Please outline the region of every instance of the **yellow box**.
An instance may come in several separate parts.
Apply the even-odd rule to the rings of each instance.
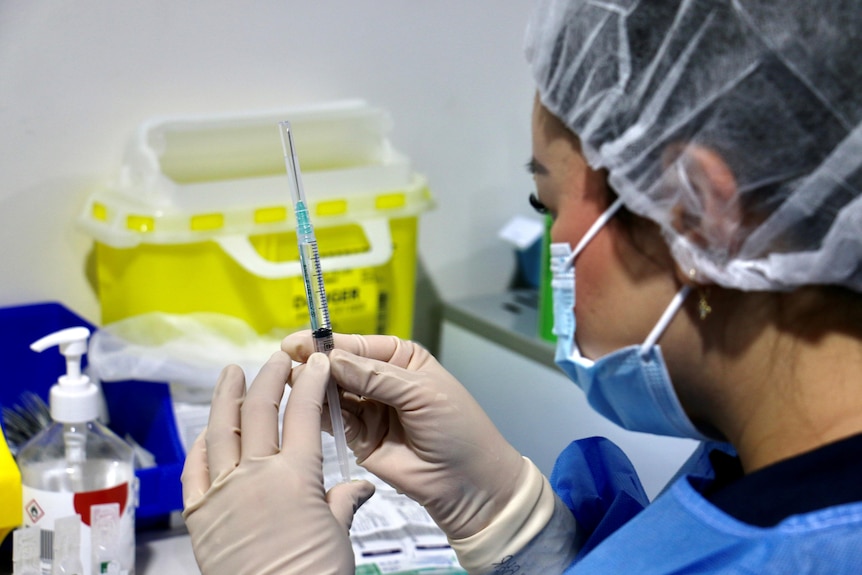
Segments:
[[[103,324],[153,311],[170,313],[215,312],[242,318],[259,333],[279,335],[308,326],[308,312],[298,258],[294,217],[276,123],[284,119],[292,121],[312,223],[317,237],[333,330],[351,333],[385,333],[411,338],[416,274],[418,216],[434,203],[423,177],[411,172],[407,159],[390,148],[384,136],[388,118],[378,110],[356,102],[322,108],[234,117],[153,121],[141,127],[117,184],[92,193],[78,221],[95,239],[96,280]],[[247,163],[234,156],[252,151]],[[219,147],[219,141],[230,147],[230,155]],[[327,137],[337,139],[337,145],[326,145]],[[224,166],[227,154],[234,166]]]
[[[1,544],[9,532],[21,525],[23,520],[22,513],[23,506],[22,495],[22,486],[20,472],[6,442],[2,429],[0,429],[0,494],[3,494],[0,498],[0,542]]]

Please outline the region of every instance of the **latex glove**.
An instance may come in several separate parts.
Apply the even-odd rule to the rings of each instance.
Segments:
[[[245,377],[237,365],[225,368],[215,389],[208,426],[190,449],[182,475],[185,520],[190,534],[196,559],[204,575],[248,575],[321,573],[347,575],[354,574],[354,557],[348,534],[355,510],[373,494],[373,485],[364,481],[337,485],[325,494],[322,475],[321,414],[329,372],[329,362],[323,354],[312,355],[306,364],[291,371],[291,359],[279,351],[263,366],[246,396]],[[280,448],[278,433],[279,404],[289,376],[293,387],[286,406]]]
[[[451,540],[471,537],[490,524],[527,483],[536,494],[536,474],[547,483],[535,467],[507,442],[468,391],[421,346],[389,336],[334,335],[335,349],[329,354],[331,375],[344,391],[342,403],[347,440],[359,464],[421,504]],[[286,337],[281,348],[297,361],[305,361],[314,349],[309,331]]]

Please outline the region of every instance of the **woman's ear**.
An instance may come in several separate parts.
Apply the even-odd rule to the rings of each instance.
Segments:
[[[739,205],[737,185],[731,169],[718,153],[706,147],[695,144],[688,144],[677,148],[673,160],[665,165],[675,188],[671,193],[679,197],[674,210],[673,224],[675,229],[695,244],[710,251],[724,251],[729,255],[736,251],[740,239],[738,235],[743,215]]]

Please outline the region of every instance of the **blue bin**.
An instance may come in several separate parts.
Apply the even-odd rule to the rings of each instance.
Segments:
[[[155,456],[157,467],[136,471],[140,488],[139,506],[136,512],[136,525],[138,529],[167,526],[171,512],[182,509],[182,498],[180,478],[185,456],[174,416],[168,383],[145,381],[121,381],[102,383],[110,420],[109,426],[120,438],[128,435]],[[65,359],[58,353],[40,353],[30,350],[30,344],[45,335],[64,328],[82,326],[95,330],[94,326],[59,303],[47,302],[0,309],[0,364],[6,376],[0,387],[0,406],[11,406],[20,402],[21,393],[27,390],[34,392],[47,402],[51,387],[66,370]],[[87,366],[85,357],[81,367]]]

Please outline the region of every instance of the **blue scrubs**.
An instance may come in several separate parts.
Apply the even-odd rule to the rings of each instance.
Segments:
[[[649,504],[629,460],[613,443],[599,437],[574,442],[559,456],[550,483],[578,520],[579,527],[590,534],[568,574],[680,574],[687,573],[859,575],[862,571],[862,480],[857,472],[862,464],[862,435],[781,463],[749,476],[723,477],[716,473],[716,464],[727,447],[708,443],[698,449],[669,488]]]

